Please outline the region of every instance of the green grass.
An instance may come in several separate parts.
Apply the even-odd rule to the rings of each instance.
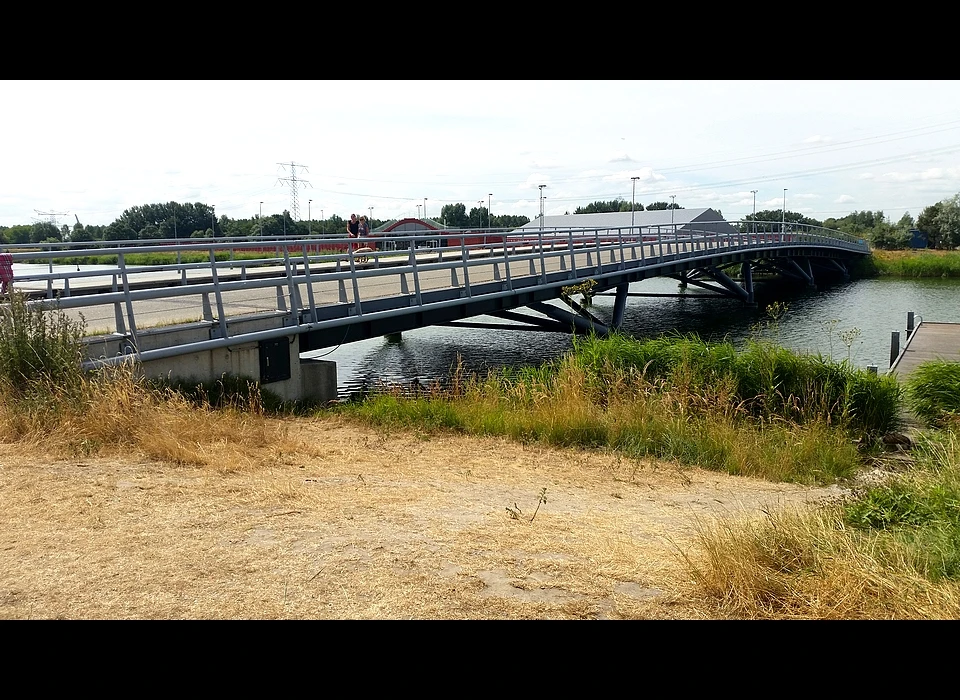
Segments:
[[[849,478],[861,464],[855,441],[868,442],[898,424],[900,392],[895,379],[851,368],[848,363],[832,364],[820,357],[806,357],[759,342],[738,353],[730,344],[708,344],[695,337],[667,337],[641,342],[616,336],[604,339],[577,339],[573,353],[539,367],[491,372],[484,376],[465,377],[457,372],[445,388],[411,397],[390,390],[338,408],[378,425],[505,436],[522,441],[589,449],[611,449],[632,458],[657,458],[736,474],[797,483],[830,483]]]
[[[881,275],[915,279],[926,278],[960,278],[960,251],[916,250],[914,251],[874,251],[870,258],[876,275]]]
[[[941,426],[960,417],[960,363],[941,360],[933,360],[921,364],[911,372],[905,381],[905,390],[908,403],[916,415],[929,427]]]

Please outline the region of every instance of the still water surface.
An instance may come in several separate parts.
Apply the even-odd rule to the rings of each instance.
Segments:
[[[788,309],[773,337],[779,344],[799,352],[818,353],[836,360],[848,359],[856,366],[876,365],[882,373],[890,365],[891,333],[898,331],[903,345],[908,311],[919,321],[960,322],[960,279],[907,280],[884,278],[842,283],[815,291],[756,290],[758,304],[754,309],[732,299],[630,297],[625,310],[623,332],[638,338],[650,338],[672,333],[695,334],[708,341],[728,340],[738,347],[757,334],[757,326],[770,320],[765,308],[775,300],[787,305]],[[446,377],[459,358],[468,372],[480,372],[501,367],[532,366],[561,355],[572,348],[571,337],[562,333],[432,327],[406,332],[398,342],[379,337],[309,354],[338,363],[338,393],[341,399],[383,383],[408,385],[418,382],[424,385]],[[657,278],[631,284],[631,293],[678,293],[676,280]],[[613,311],[613,296],[597,296],[591,310],[600,320],[609,321]],[[472,321],[500,322],[493,317],[478,317]]]

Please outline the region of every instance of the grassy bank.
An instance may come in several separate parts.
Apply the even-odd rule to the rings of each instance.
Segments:
[[[572,354],[537,368],[489,373],[486,377],[454,375],[448,386],[411,397],[397,391],[383,392],[340,409],[376,425],[435,430],[455,430],[572,447],[612,449],[629,458],[653,457],[735,474],[809,484],[832,483],[852,476],[861,462],[855,443],[865,444],[896,427],[899,414],[899,387],[892,377],[878,376],[818,357],[798,355],[761,341],[738,353],[731,344],[707,344],[697,338],[666,338],[642,342],[617,337],[579,340]]]
[[[864,261],[862,269],[865,274],[909,278],[960,278],[960,251],[924,250],[874,250],[870,260]]]

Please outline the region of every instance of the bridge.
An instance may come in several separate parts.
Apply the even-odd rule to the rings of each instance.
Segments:
[[[132,357],[151,375],[215,379],[225,372],[257,378],[288,400],[318,396],[310,384],[324,384],[321,394],[329,399],[330,366],[300,358],[303,353],[432,325],[489,325],[465,320],[490,315],[516,328],[607,334],[620,328],[631,283],[653,277],[669,277],[713,296],[733,297],[754,304],[754,275],[769,274],[790,277],[812,286],[818,279],[848,275],[850,263],[871,253],[865,241],[844,233],[806,225],[743,221],[709,221],[675,225],[484,231],[443,230],[376,237],[367,241],[331,236],[304,239],[236,238],[55,244],[24,250],[8,245],[15,264],[33,263],[34,269],[17,273],[13,285],[44,308],[57,308],[77,319],[82,314],[89,333],[87,368],[126,362]],[[616,295],[611,323],[603,323],[575,301],[575,291]],[[94,269],[62,264],[65,259],[115,255],[117,263]],[[138,256],[154,256],[166,252],[170,261],[133,265]],[[366,242],[373,250],[356,250]],[[337,387],[333,366],[333,397]]]

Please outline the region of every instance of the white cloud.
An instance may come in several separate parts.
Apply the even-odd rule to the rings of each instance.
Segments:
[[[632,158],[625,152],[623,153],[616,154],[610,157],[607,162],[613,163],[620,162],[637,162]]]
[[[844,194],[834,200],[834,203],[841,204],[854,202],[857,200],[850,195]]]
[[[541,159],[539,160],[531,161],[528,166],[533,169],[554,169],[562,167],[559,162],[546,159]]]
[[[920,171],[906,172],[899,172],[895,171],[884,173],[881,177],[882,180],[895,182],[912,182],[917,181],[940,180],[946,179],[951,180],[956,180],[960,179],[960,168],[941,168],[937,167]]]
[[[631,178],[638,177],[638,186],[645,184],[656,182],[661,182],[667,179],[664,175],[657,173],[650,167],[644,167],[639,169],[615,172],[602,178],[604,181],[625,183],[625,186],[632,188]]]

